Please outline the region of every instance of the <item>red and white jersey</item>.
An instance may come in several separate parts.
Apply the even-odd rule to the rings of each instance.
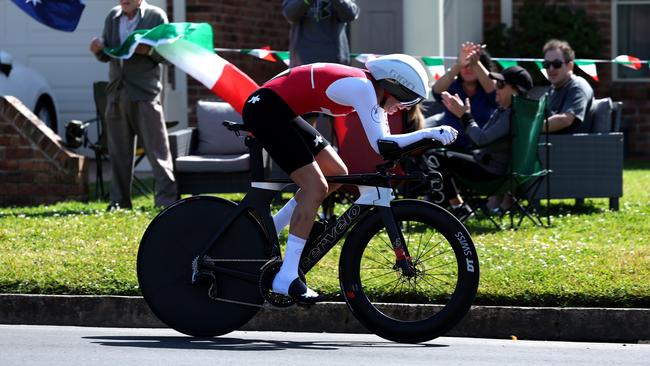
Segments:
[[[343,65],[327,63],[316,63],[292,68],[278,75],[266,83],[261,87],[271,89],[283,99],[297,115],[315,112],[335,116],[344,116],[354,111],[354,95],[345,96],[340,93],[350,89],[350,83],[360,85],[356,89],[364,89],[374,97],[374,92],[366,70]]]
[[[375,89],[368,71],[363,69],[338,64],[326,63],[316,63],[296,67],[289,69],[270,80],[262,86],[273,91],[285,101],[297,116],[313,112],[322,113],[333,116],[344,116],[356,110],[372,148],[378,153],[377,140],[384,139],[396,141],[401,147],[422,138],[423,133],[429,133],[422,130],[407,134],[391,135],[386,112],[379,106]]]

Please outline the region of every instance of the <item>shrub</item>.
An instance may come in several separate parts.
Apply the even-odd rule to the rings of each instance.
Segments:
[[[514,23],[514,27],[507,27],[502,23],[485,31],[485,41],[492,55],[506,57],[541,57],[541,51],[544,44],[548,39],[555,38],[565,40],[569,42],[576,53],[581,58],[594,58],[600,56],[600,39],[598,25],[592,19],[588,18],[584,10],[579,8],[574,9],[564,6],[546,5],[527,0],[521,8]]]

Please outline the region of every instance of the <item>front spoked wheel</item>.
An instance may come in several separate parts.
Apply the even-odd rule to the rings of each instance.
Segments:
[[[465,227],[448,212],[438,206],[423,201],[404,200],[392,202],[392,209],[395,219],[402,231],[410,255],[409,270],[397,264],[396,255],[379,213],[370,215],[353,228],[345,243],[340,260],[340,281],[343,294],[350,309],[362,324],[377,335],[393,341],[411,343],[427,341],[442,335],[455,326],[469,310],[477,291],[479,280],[479,267],[478,258],[471,238]],[[395,303],[423,304],[415,306]]]

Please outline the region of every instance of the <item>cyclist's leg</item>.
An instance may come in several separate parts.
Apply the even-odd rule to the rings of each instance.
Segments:
[[[290,216],[299,218],[298,223],[289,236],[283,264],[272,285],[274,291],[283,294],[288,294],[300,301],[309,302],[318,300],[317,294],[309,290],[298,276],[298,263],[304,244],[312,225],[318,206],[327,193],[327,184],[320,169],[314,159],[314,151],[321,151],[327,144],[317,131],[301,118],[294,115],[292,111],[278,95],[267,89],[261,88],[253,94],[258,98],[250,98],[243,111],[244,122],[273,159],[294,181],[299,187],[295,212]]]
[[[300,188],[295,197],[297,203],[291,219],[290,233],[287,242],[283,263],[272,284],[273,291],[282,294],[287,294],[296,299],[303,302],[315,302],[321,300],[317,293],[309,289],[299,277],[298,272],[299,261],[318,209],[322,200],[326,197],[328,188],[327,183],[317,163],[313,162],[295,170],[290,174],[291,178]]]
[[[325,176],[347,175],[348,171],[347,167],[343,161],[340,157],[332,147],[328,145],[328,146],[318,153],[315,157],[316,161],[321,169],[321,170]],[[328,195],[340,188],[341,184],[328,183]]]
[[[290,176],[291,178],[300,188],[296,194],[297,205],[291,218],[290,233],[299,237],[304,238],[308,236],[314,221],[318,208],[328,193],[328,185],[320,168],[316,162],[314,162],[294,171]]]
[[[318,131],[302,118],[298,117],[291,121],[292,128],[299,134],[314,157],[323,175],[347,175],[347,168],[342,160],[331,146],[321,135]],[[274,223],[278,234],[290,223],[290,219],[297,204],[295,196],[274,215]],[[328,186],[327,195],[337,190],[340,186],[340,184]]]

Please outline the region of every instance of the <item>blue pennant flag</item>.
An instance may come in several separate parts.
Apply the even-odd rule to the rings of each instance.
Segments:
[[[61,31],[73,32],[76,28],[78,24],[85,5],[81,0],[12,0],[15,4],[37,21],[48,26]]]

